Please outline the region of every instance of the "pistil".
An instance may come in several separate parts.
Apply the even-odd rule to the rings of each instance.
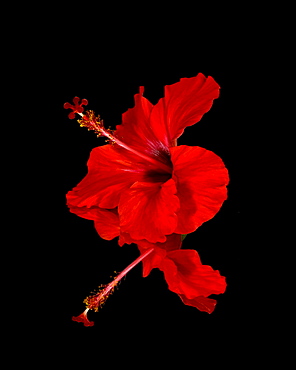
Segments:
[[[87,297],[84,301],[87,307],[82,314],[78,316],[72,317],[72,321],[81,322],[86,326],[93,326],[94,322],[88,320],[87,314],[90,309],[96,311],[104,304],[106,300],[112,293],[119,282],[128,272],[140,262],[154,251],[154,248],[149,248],[145,253],[141,255],[121,272],[112,282],[105,286],[105,288],[98,293],[94,295]]]

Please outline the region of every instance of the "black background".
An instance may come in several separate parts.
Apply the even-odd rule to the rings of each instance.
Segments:
[[[129,361],[131,354],[140,354],[143,362],[159,358],[174,360],[174,355],[192,362],[197,357],[222,359],[235,362],[234,352],[255,353],[258,347],[248,339],[253,327],[254,304],[252,276],[254,268],[250,250],[254,224],[246,210],[251,187],[250,148],[256,152],[256,141],[250,142],[250,107],[254,102],[254,96],[250,96],[254,78],[254,51],[247,36],[242,32],[239,45],[232,34],[221,35],[217,30],[215,37],[205,38],[205,29],[202,33],[192,25],[188,30],[190,37],[173,26],[158,33],[147,26],[135,25],[122,33],[119,26],[113,34],[111,28],[90,27],[80,28],[69,22],[64,28],[58,43],[52,41],[48,54],[41,57],[47,61],[38,69],[40,77],[35,93],[42,92],[41,117],[45,139],[35,143],[35,150],[42,154],[42,166],[36,165],[40,169],[39,192],[41,201],[37,205],[36,219],[42,224],[34,234],[47,246],[37,253],[41,262],[38,266],[49,292],[43,310],[42,328],[54,329],[56,341],[66,343],[64,347],[53,343],[53,351],[68,348],[71,360],[85,345],[93,353],[108,357],[112,367],[116,360],[110,353],[119,351],[122,355],[121,361]],[[93,147],[104,144],[104,140],[80,127],[76,120],[69,120],[63,106],[64,102],[71,102],[74,96],[88,99],[89,107],[103,118],[106,126],[113,128],[121,122],[121,114],[133,105],[133,98],[141,84],[146,87],[144,95],[154,104],[162,97],[164,85],[176,83],[180,78],[196,76],[199,72],[214,78],[221,87],[221,94],[199,123],[186,129],[177,144],[200,146],[213,151],[221,157],[230,173],[229,196],[218,214],[185,239],[182,248],[197,249],[203,263],[211,266],[226,277],[228,286],[225,293],[214,297],[218,301],[215,311],[210,315],[183,304],[177,295],[169,291],[161,272],[154,269],[146,279],[141,277],[141,264],[132,270],[98,313],[90,313],[89,318],[95,322],[95,327],[84,327],[81,323],[73,322],[70,317],[80,314],[84,309],[83,299],[100,284],[108,283],[114,271],[120,272],[139,255],[136,245],[118,246],[117,239],[108,242],[101,239],[96,232],[92,221],[82,219],[69,212],[65,203],[65,195],[87,174],[86,162]],[[263,329],[256,322],[256,338],[260,338]],[[32,64],[40,66],[40,58]]]

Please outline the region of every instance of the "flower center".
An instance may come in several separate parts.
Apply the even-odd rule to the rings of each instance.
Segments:
[[[97,312],[102,306],[110,295],[111,295],[121,279],[134,267],[151,253],[154,251],[154,248],[149,248],[145,253],[141,255],[121,272],[116,278],[102,289],[96,294],[88,296],[84,301],[87,307],[81,315],[74,317],[72,317],[72,321],[81,322],[86,326],[93,326],[94,322],[88,320],[87,314],[89,310],[93,310]]]

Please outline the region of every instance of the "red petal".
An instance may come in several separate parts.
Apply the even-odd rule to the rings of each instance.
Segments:
[[[114,210],[107,210],[96,207],[89,208],[83,207],[70,207],[70,211],[75,214],[83,218],[94,221],[95,227],[98,233],[102,238],[106,240],[110,240],[120,235],[119,218],[118,213],[116,209]]]
[[[163,271],[170,290],[178,294],[183,295],[190,300],[200,296],[206,297],[212,294],[220,294],[225,291],[226,287],[225,277],[220,275],[219,271],[214,271],[211,266],[202,265],[198,253],[194,250],[176,250],[168,253],[166,258],[160,268]]]
[[[154,248],[155,250],[150,254],[142,261],[143,265],[143,277],[147,277],[153,268],[158,268],[161,264],[163,260],[166,256],[167,252],[181,248],[181,236],[177,234],[167,235],[167,241],[163,243],[150,243],[146,241],[138,241],[136,242],[142,255],[147,249]]]
[[[205,113],[209,111],[215,99],[219,96],[219,86],[212,77],[206,78],[203,74],[199,73],[196,77],[188,78],[182,78],[179,82],[165,87],[165,96],[156,104],[151,113],[150,124],[158,139],[163,142],[166,146],[171,146],[172,141],[180,136],[186,127],[194,124],[200,120]]]
[[[177,219],[176,212],[179,207],[179,199],[175,196],[176,191],[175,182],[171,179],[164,183],[159,183],[137,182],[122,194],[119,205],[119,211],[121,231],[129,233],[132,238],[136,240],[145,239],[152,243],[167,241],[165,235],[172,234],[177,224]]]
[[[180,200],[180,209],[177,214],[178,216],[178,225],[175,232],[181,234],[187,234],[196,230],[201,224],[210,219],[218,212],[227,196],[227,191],[226,186],[229,180],[228,172],[220,157],[208,150],[198,147],[179,146],[170,148],[172,156],[171,158],[174,166],[174,178],[177,184],[177,195]]]
[[[121,193],[137,181],[141,181],[143,177],[144,166],[132,161],[133,157],[130,153],[126,153],[126,156],[116,150],[110,145],[106,145],[92,150],[88,163],[88,173],[84,179],[71,191],[67,195],[68,206],[89,207],[93,206],[112,209],[118,206],[119,200]]]
[[[122,116],[122,124],[116,126],[116,131],[114,132],[114,136],[121,140],[130,147],[149,156],[155,156],[164,162],[167,162],[169,153],[167,148],[158,140],[151,128],[149,122],[150,114],[153,106],[143,95],[144,88],[140,86],[140,92],[134,96],[135,104],[133,108],[127,110]]]
[[[184,304],[195,307],[196,308],[200,310],[208,313],[212,313],[214,310],[217,303],[217,301],[213,299],[208,298],[201,296],[191,299],[186,298],[186,296],[179,294],[181,295],[179,295]]]
[[[130,237],[131,236],[127,233],[121,232],[120,235],[118,242],[119,246],[123,246],[125,244],[130,244],[138,242],[136,241]]]
[[[150,273],[153,268],[157,268],[162,262],[166,255],[166,253],[165,249],[159,248],[152,244],[154,248],[154,251],[144,259],[142,260],[143,268],[143,277],[147,277]],[[142,248],[138,246],[142,255],[147,249]],[[156,243],[159,244],[161,243]]]

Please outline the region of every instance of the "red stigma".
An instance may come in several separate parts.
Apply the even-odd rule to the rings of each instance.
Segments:
[[[74,111],[70,113],[69,113],[68,117],[71,119],[74,119],[76,113],[82,113],[84,110],[83,105],[87,105],[88,104],[88,100],[86,99],[82,99],[80,103],[79,102],[80,98],[78,97],[74,97],[73,100],[74,105],[73,105],[69,103],[68,102],[64,104],[64,108],[67,109],[71,109]]]
[[[77,322],[81,322],[85,325],[83,326],[93,326],[94,324],[94,322],[93,321],[89,321],[87,317],[87,315],[88,309],[86,309],[83,313],[78,316],[75,317],[74,315],[72,318],[72,320]]]

